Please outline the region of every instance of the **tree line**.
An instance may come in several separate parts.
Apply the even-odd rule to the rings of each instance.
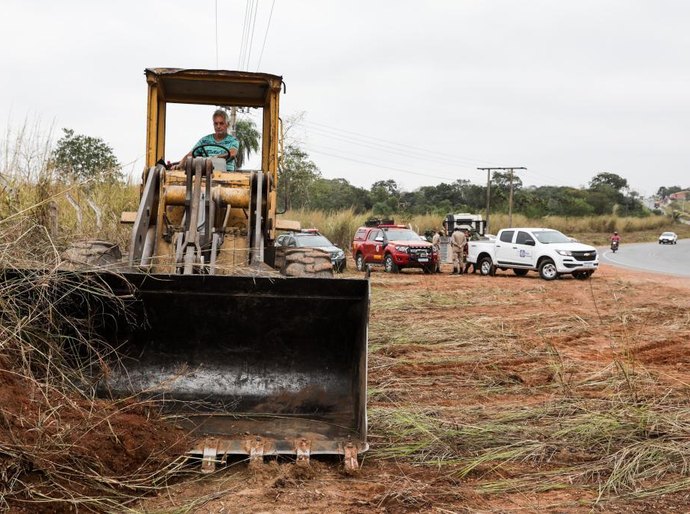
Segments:
[[[454,182],[422,187],[410,192],[401,190],[396,181],[391,179],[374,182],[368,190],[350,184],[345,178],[329,179],[323,178],[320,170],[307,153],[296,145],[288,145],[285,150],[281,164],[278,188],[279,204],[285,208],[336,211],[352,208],[356,213],[371,211],[375,214],[386,215],[393,213],[426,214],[444,215],[451,212],[485,212],[487,203],[487,187],[459,179]],[[583,188],[556,186],[525,187],[519,177],[513,175],[513,212],[522,214],[530,218],[549,216],[582,216],[616,214],[623,216],[647,216],[654,212],[645,206],[640,195],[630,187],[626,179],[614,173],[604,172],[598,174]],[[490,204],[492,212],[508,212],[511,180],[507,172],[493,172],[490,184]],[[663,186],[658,189],[661,196],[681,190],[679,186]]]
[[[487,186],[475,184],[461,178],[453,182],[421,187],[413,191],[403,191],[394,179],[376,181],[367,189],[352,185],[344,178],[327,179],[323,177],[320,168],[299,145],[293,142],[285,146],[279,165],[278,201],[280,209],[304,209],[330,212],[351,209],[356,213],[372,212],[378,216],[396,213],[444,215],[451,212],[485,212],[487,203]],[[578,188],[562,186],[524,186],[519,176],[512,176],[513,202],[512,211],[533,218],[548,216],[582,216],[616,214],[623,216],[647,216],[654,212],[645,206],[639,194],[631,189],[626,179],[614,173],[602,172],[593,177],[586,187]],[[110,146],[100,139],[76,134],[71,129],[63,129],[63,134],[51,156],[57,168],[68,171],[77,179],[121,180],[122,176],[119,165]],[[495,171],[491,177],[489,199],[492,212],[508,212],[512,177],[506,172]],[[237,125],[237,136],[240,142],[238,168],[252,154],[259,150],[260,134],[251,120],[240,120]],[[661,186],[656,195],[661,198],[682,190],[680,186]]]

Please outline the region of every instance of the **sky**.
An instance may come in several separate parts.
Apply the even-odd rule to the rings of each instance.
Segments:
[[[460,179],[484,185],[487,175],[477,167],[527,167],[518,173],[524,184],[586,187],[594,175],[605,172],[620,174],[640,194],[651,195],[661,186],[690,186],[690,2],[683,0],[444,0],[426,1],[388,0],[367,1],[299,0],[119,0],[115,2],[80,1],[3,0],[0,21],[0,118],[6,138],[28,121],[57,141],[64,127],[108,142],[127,172],[138,177],[144,165],[146,117],[145,68],[166,67],[260,71],[282,76],[288,91],[281,99],[281,116],[290,126],[289,137],[307,152],[326,178],[342,178],[365,189],[378,180],[395,180],[404,191]],[[169,114],[167,160],[179,160],[200,136],[212,132],[210,107],[178,107]]]

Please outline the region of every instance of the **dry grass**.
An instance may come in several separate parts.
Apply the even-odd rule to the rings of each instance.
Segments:
[[[13,223],[0,225],[1,264],[4,277],[0,284],[0,509],[24,505],[31,511],[47,504],[61,506],[69,504],[76,509],[92,512],[122,512],[123,507],[157,488],[179,472],[182,461],[174,458],[182,448],[176,448],[182,440],[171,428],[161,428],[157,406],[130,399],[111,402],[97,399],[94,395],[97,378],[108,372],[109,363],[117,362],[116,351],[98,337],[98,322],[114,311],[126,314],[126,296],[115,295],[99,277],[59,270],[59,257],[44,229],[25,217],[16,217]],[[150,431],[160,434],[151,439]]]
[[[440,470],[447,476],[476,481],[481,494],[526,493],[578,488],[591,489],[595,503],[620,498],[640,498],[687,489],[690,472],[690,445],[686,442],[690,424],[690,406],[684,394],[669,391],[637,361],[631,351],[638,327],[646,321],[637,308],[629,312],[623,306],[614,319],[584,318],[578,315],[551,317],[523,312],[505,320],[505,308],[492,315],[490,306],[497,291],[487,285],[479,296],[474,288],[438,291],[421,289],[415,294],[383,278],[379,288],[374,281],[373,312],[371,327],[371,373],[375,378],[370,391],[370,415],[374,458],[397,461]],[[585,375],[551,343],[555,337],[578,334],[586,339],[599,323],[622,323],[624,330],[615,342],[617,350],[609,366]],[[520,290],[520,300],[527,305],[548,293],[540,284]],[[631,285],[619,281],[611,290],[613,297]],[[539,326],[530,338],[517,327]],[[688,331],[689,321],[678,320],[676,328]],[[467,316],[468,310],[484,312],[481,316]],[[543,381],[534,381],[534,376],[549,377]]]
[[[621,233],[625,242],[654,241],[662,231],[670,230],[678,233],[680,237],[690,237],[690,225],[675,223],[667,216],[651,216],[642,218],[632,217],[621,217],[613,215],[582,217],[564,217],[552,216],[536,219],[531,219],[519,214],[514,214],[512,218],[512,226],[548,227],[559,230],[586,243],[597,245],[607,244],[609,235],[615,230]],[[375,217],[373,213],[355,214],[352,210],[333,213],[317,211],[294,210],[286,213],[283,218],[301,221],[303,228],[316,227],[337,245],[346,249],[350,247],[353,236],[357,228],[363,225],[366,220]],[[391,216],[396,222],[408,225],[420,234],[442,228],[442,217],[430,214],[422,215],[409,215],[399,214]],[[492,214],[490,220],[490,231],[495,234],[501,229],[509,227],[507,214]]]

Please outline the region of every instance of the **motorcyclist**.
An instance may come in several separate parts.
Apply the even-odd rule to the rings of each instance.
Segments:
[[[617,249],[620,243],[621,238],[620,237],[617,231],[614,231],[613,235],[610,238],[611,244],[611,248],[613,249]]]

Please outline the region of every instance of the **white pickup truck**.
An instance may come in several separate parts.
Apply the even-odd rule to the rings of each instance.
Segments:
[[[511,228],[499,230],[495,240],[487,240],[469,241],[467,261],[474,264],[482,275],[493,275],[497,269],[503,270],[512,269],[517,276],[525,275],[529,271],[537,271],[544,280],[552,280],[563,274],[571,274],[578,279],[588,279],[598,267],[598,254],[594,247],[579,243],[556,230],[545,228]]]

